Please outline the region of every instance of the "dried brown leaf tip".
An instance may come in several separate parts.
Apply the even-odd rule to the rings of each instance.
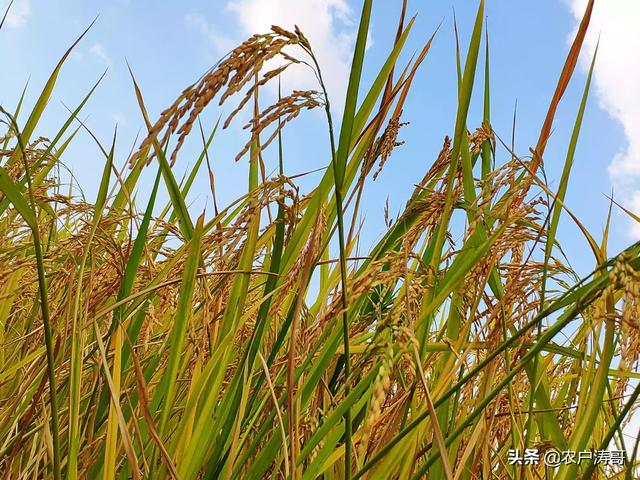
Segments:
[[[148,135],[142,142],[138,150],[130,159],[130,167],[134,167],[140,158],[147,156],[147,166],[156,155],[155,147],[167,145],[172,135],[177,134],[178,138],[170,158],[170,164],[174,164],[178,153],[198,117],[204,109],[216,96],[220,96],[219,105],[235,94],[247,89],[244,97],[225,123],[225,128],[237,113],[247,104],[260,87],[277,77],[293,63],[301,62],[284,50],[288,47],[299,46],[306,52],[310,52],[309,42],[297,26],[294,33],[274,25],[270,33],[253,35],[233,50],[197,82],[185,89],[172,105],[161,113],[160,118],[149,129]],[[311,99],[311,92],[294,93],[284,98],[269,111],[277,115],[278,108],[282,109],[282,114],[289,116],[302,108],[311,108],[316,105]],[[266,63],[277,59],[284,63],[260,75]]]

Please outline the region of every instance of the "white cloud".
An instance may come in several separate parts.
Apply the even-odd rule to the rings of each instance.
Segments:
[[[95,43],[90,47],[89,52],[95,56],[98,60],[108,65],[112,63],[110,58],[106,52],[104,45],[100,43]]]
[[[206,19],[202,14],[194,13],[190,13],[185,16],[186,25],[193,28],[203,34],[217,50],[217,54],[222,55],[228,52],[236,46],[236,42],[232,39],[216,32],[216,30],[209,25]]]
[[[201,15],[187,15],[187,23],[203,32],[218,50],[218,54],[224,54],[247,37],[255,33],[267,32],[273,24],[292,30],[297,24],[310,42],[320,65],[330,98],[336,111],[344,101],[357,26],[353,18],[353,12],[346,0],[229,0],[226,6],[227,10],[235,15],[238,25],[239,37],[231,39],[217,34]],[[292,66],[283,76],[283,89],[318,89],[318,85],[313,74],[306,66]]]
[[[640,0],[609,0],[596,1],[589,32],[586,38],[582,61],[582,65],[586,68],[595,50],[600,34],[600,43],[594,76],[597,96],[601,107],[621,124],[628,143],[612,160],[609,166],[609,173],[618,197],[630,208],[640,213],[640,64],[637,59],[640,48]],[[578,23],[581,19],[587,4],[587,0],[571,0],[571,9]],[[640,238],[640,225],[634,225],[631,232],[633,236]]]
[[[25,25],[27,18],[31,15],[30,0],[15,0],[8,12],[5,22],[5,25],[11,28],[17,28]],[[4,13],[4,9],[1,13],[3,15]]]

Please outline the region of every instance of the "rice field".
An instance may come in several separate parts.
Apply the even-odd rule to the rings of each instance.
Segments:
[[[313,47],[300,29],[276,26],[250,37],[189,86],[157,118],[147,111],[144,94],[131,71],[132,94],[147,129],[129,157],[116,156],[116,139],[95,139],[103,154],[100,188],[83,199],[64,187],[58,167],[78,134],[92,134],[79,116],[100,82],[81,99],[58,130],[36,137],[38,124],[75,43],[57,64],[29,112],[3,106],[0,145],[0,477],[8,479],[384,479],[637,479],[638,447],[623,434],[640,396],[640,243],[619,252],[607,251],[609,232],[589,232],[564,203],[589,92],[595,57],[582,89],[571,136],[562,140],[566,153],[561,181],[550,186],[541,174],[556,113],[573,76],[594,4],[590,1],[570,47],[555,90],[530,156],[521,157],[492,130],[491,84],[484,1],[472,2],[477,9],[468,44],[457,45],[458,101],[455,123],[417,185],[406,185],[410,198],[397,218],[386,218],[386,232],[367,252],[359,248],[361,195],[400,143],[403,108],[437,33],[405,65],[398,61],[414,24],[404,1],[397,23],[397,36],[372,84],[361,81],[373,1],[363,2],[343,112],[336,120]],[[247,111],[246,144],[236,158],[249,164],[249,175],[236,200],[203,214],[190,208],[186,200],[197,174],[209,177],[212,188],[223,173],[212,170],[208,145]],[[286,174],[282,132],[308,110],[318,110],[326,121],[326,169],[310,192],[301,194],[296,177]],[[556,234],[563,223],[576,224],[593,253],[593,273],[581,279],[571,268]],[[292,66],[303,62],[316,73],[317,89],[283,91],[271,106],[258,94]],[[175,171],[188,138],[201,139],[201,151],[183,179]],[[467,125],[471,98],[482,98],[485,116],[480,125]],[[200,122],[202,111],[220,108],[233,112],[213,126]],[[556,452],[586,452],[580,461],[543,462]],[[146,196],[137,195],[142,172],[152,170],[155,181]],[[277,151],[277,174],[270,176],[262,154]],[[624,462],[606,461],[603,452],[624,452]],[[169,194],[166,206],[158,201],[161,190]]]

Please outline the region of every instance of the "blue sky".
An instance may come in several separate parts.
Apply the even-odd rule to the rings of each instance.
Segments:
[[[28,80],[27,99],[34,100],[62,53],[98,14],[99,18],[65,65],[38,134],[53,136],[68,114],[63,104],[73,109],[106,68],[108,74],[84,111],[83,118],[102,142],[108,145],[116,122],[118,126],[118,165],[123,166],[136,136],[143,126],[126,68],[127,59],[139,82],[152,118],[171,103],[183,88],[195,80],[236,44],[273,23],[289,28],[298,23],[316,48],[337,114],[344,92],[360,4],[353,0],[260,0],[156,1],[16,0],[6,26],[0,33],[0,104],[11,112]],[[615,188],[617,200],[638,211],[640,206],[640,109],[638,53],[640,46],[640,7],[636,0],[596,1],[593,30],[585,49],[586,57],[593,51],[598,33],[603,34],[594,88],[588,105],[566,204],[593,233],[601,234],[608,208],[607,195]],[[404,57],[405,62],[421,46],[442,21],[442,26],[415,83],[402,119],[411,123],[402,129],[399,137],[407,143],[396,150],[376,182],[370,182],[364,195],[365,240],[372,243],[383,228],[382,209],[388,196],[391,214],[396,215],[441,148],[443,138],[453,130],[456,101],[453,14],[455,8],[464,53],[477,3],[466,0],[410,0],[408,12],[418,14]],[[503,139],[510,138],[514,108],[517,100],[516,151],[524,156],[535,142],[574,32],[586,0],[542,0],[534,2],[487,0],[487,15],[490,35],[493,127]],[[328,166],[326,131],[321,112],[311,112],[285,131],[286,173],[293,174]],[[246,162],[232,160],[247,140],[241,119],[215,140],[211,151],[220,203],[228,202],[246,191]],[[557,185],[584,82],[586,62],[582,62],[560,107],[545,161],[550,184]],[[370,82],[377,67],[385,60],[396,26],[400,2],[379,0],[374,5],[364,84]],[[63,160],[79,180],[89,200],[93,200],[103,160],[90,137],[83,132]],[[586,273],[594,264],[577,228],[567,218],[559,232],[574,266]],[[640,230],[616,210],[611,237],[611,254],[640,236]],[[189,200],[196,215],[205,207],[212,211],[207,176],[203,171]],[[194,162],[196,144],[188,145],[175,166],[178,177]],[[284,88],[313,87],[308,76],[296,71],[284,80]],[[205,130],[210,130],[218,117],[230,112],[231,104],[222,109],[212,105],[203,117]],[[479,127],[481,116],[481,91],[477,88],[468,127]],[[276,168],[273,149],[266,153],[268,169]],[[263,98],[264,105],[274,98],[268,92]],[[309,176],[301,185],[311,185],[315,177]],[[3,11],[9,1],[0,0]],[[146,199],[144,186],[139,195]]]

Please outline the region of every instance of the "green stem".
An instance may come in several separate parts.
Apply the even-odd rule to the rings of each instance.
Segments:
[[[334,174],[336,206],[339,246],[339,253],[342,296],[341,295],[342,318],[344,361],[345,383],[345,396],[349,395],[350,360],[348,318],[347,271],[344,223],[343,198],[341,186],[338,181],[337,163],[333,124],[330,108],[330,103],[319,65],[310,48],[308,51],[315,65],[318,76],[318,80],[323,92],[331,149],[332,166]],[[351,409],[347,408],[344,413],[345,429],[345,480],[351,480],[351,464],[352,450],[351,446],[352,432]]]
[[[45,339],[47,362],[47,370],[49,379],[50,393],[51,419],[51,427],[53,450],[53,472],[54,480],[61,480],[59,435],[58,404],[55,377],[55,370],[52,334],[48,298],[46,288],[46,277],[39,231],[36,214],[36,221],[32,227],[32,232],[37,266],[38,282],[38,286]],[[24,153],[25,150],[23,145],[21,145],[23,159],[25,167],[25,173],[27,180],[29,196],[32,210],[36,213],[35,204],[35,200],[29,166]]]
[[[51,418],[52,441],[53,445],[54,479],[57,480],[61,479],[60,464],[59,429],[57,392],[56,389],[53,344],[48,299],[46,291],[46,279],[38,228],[33,232],[34,238],[34,247],[37,261],[38,279],[44,330],[50,391]],[[30,196],[31,194],[31,185],[30,187]]]

